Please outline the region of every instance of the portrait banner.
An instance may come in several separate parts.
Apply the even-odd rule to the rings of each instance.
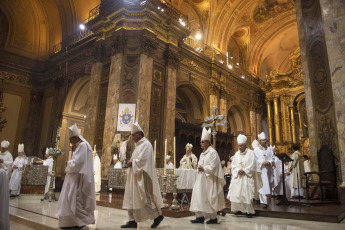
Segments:
[[[135,114],[136,104],[119,104],[118,119],[117,127],[117,131],[130,131],[130,123],[133,123],[135,120]]]

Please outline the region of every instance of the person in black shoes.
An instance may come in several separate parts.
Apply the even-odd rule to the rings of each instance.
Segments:
[[[223,188],[225,184],[224,175],[220,160],[217,152],[211,145],[211,129],[207,130],[204,128],[202,132],[201,142],[200,142],[203,152],[201,153],[197,168],[198,168],[198,175],[193,188],[191,203],[190,207],[190,211],[195,212],[196,219],[190,222],[194,224],[199,223],[204,223],[206,217],[211,219],[206,222],[208,224],[217,224],[217,212],[225,208],[225,202]]]
[[[154,221],[150,228],[154,228],[158,226],[164,218],[161,213],[161,208],[163,207],[163,203],[155,167],[153,149],[151,143],[144,136],[143,131],[137,122],[134,124],[130,124],[132,140],[137,144],[132,154],[131,158],[127,163],[128,171],[123,204],[123,208],[128,210],[129,221],[120,228],[136,228],[138,223],[150,219],[154,219]]]
[[[234,215],[240,215],[245,212],[247,216],[250,219],[255,212],[252,205],[252,201],[254,197],[254,183],[253,174],[256,173],[256,161],[255,156],[253,151],[246,147],[246,143],[247,139],[245,135],[239,134],[237,139],[239,150],[235,153],[232,164],[232,176],[233,174],[232,182],[229,189],[229,193],[227,197],[231,202],[231,211],[236,213]]]

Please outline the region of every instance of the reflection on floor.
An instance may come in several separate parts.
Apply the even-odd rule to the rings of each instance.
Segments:
[[[260,217],[256,217],[249,219],[244,216],[235,216],[231,214],[228,214],[224,217],[220,216],[218,219],[220,223],[215,225],[211,225],[191,224],[190,221],[193,217],[174,218],[166,217],[158,228],[159,229],[185,229],[189,230],[202,228],[207,229],[280,229],[292,229],[296,230],[309,229],[319,230],[324,229],[341,230],[345,229],[345,219],[340,223],[327,223],[308,221]],[[35,195],[20,195],[19,197],[10,199],[11,229],[46,229],[44,230],[54,229],[58,229],[58,220],[55,213],[57,202],[53,202],[49,203],[48,201],[41,202],[40,200],[41,196]],[[92,229],[103,230],[120,229],[120,225],[124,224],[127,220],[127,211],[118,209],[100,206],[97,206],[97,210],[95,211],[96,223],[82,229]],[[146,221],[139,224],[139,229],[150,229],[151,221]],[[23,227],[23,225],[28,226],[27,228]],[[98,200],[100,199],[100,195],[98,195]],[[19,224],[18,228],[15,227]]]

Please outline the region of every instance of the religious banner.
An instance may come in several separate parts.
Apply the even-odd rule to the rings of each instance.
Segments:
[[[130,123],[133,123],[135,119],[135,114],[136,104],[119,104],[119,109],[118,114],[119,114],[117,126],[117,131],[130,131]]]

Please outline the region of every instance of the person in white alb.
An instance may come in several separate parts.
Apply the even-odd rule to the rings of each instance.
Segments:
[[[26,156],[24,150],[24,144],[19,144],[18,147],[18,158],[17,156],[13,164],[12,169],[13,170],[9,184],[9,189],[11,190],[11,194],[10,197],[16,197],[20,195],[21,183],[22,173],[24,169],[25,164],[27,164]]]
[[[297,144],[293,144],[295,145],[292,145],[293,153],[291,156],[292,161],[289,164],[290,178],[291,194],[291,198],[298,198],[300,195],[301,199],[304,195],[304,191],[302,182],[303,172],[303,160],[302,155],[299,151],[299,147]]]
[[[270,200],[272,191],[272,185],[273,181],[272,172],[272,165],[274,160],[273,157],[274,156],[272,148],[267,146],[267,141],[266,136],[264,132],[260,133],[258,137],[260,145],[254,149],[254,151],[258,164],[258,165],[261,170],[261,177],[263,185],[259,190],[260,203],[263,204],[263,208],[267,208],[269,205]]]
[[[48,166],[48,174],[46,183],[45,188],[45,192],[44,192],[45,194],[49,191],[51,178],[51,174],[53,167],[54,160],[49,154],[49,150],[47,147],[46,150],[45,154],[46,160],[43,161],[43,165],[46,166]],[[53,188],[55,188],[55,182],[54,180]]]
[[[81,228],[86,225],[95,223],[94,213],[96,206],[95,186],[94,179],[93,160],[92,149],[90,145],[81,135],[76,124],[68,128],[68,132],[69,140],[72,145],[72,149],[74,149],[71,160],[68,161],[65,170],[66,173],[57,206],[56,215],[60,219],[58,224],[60,228]]]
[[[118,155],[116,154],[114,154],[113,157],[114,168],[117,169],[121,169],[122,168],[122,164],[118,159]]]
[[[96,150],[96,145],[94,145],[93,155],[93,159],[94,175],[95,188],[95,192],[98,193],[101,191],[101,162]]]
[[[167,155],[166,158],[166,169],[174,169],[174,165],[171,158],[171,155]]]
[[[150,228],[156,228],[164,218],[160,209],[163,207],[163,203],[154,161],[154,155],[153,148],[149,140],[144,137],[144,133],[137,122],[130,125],[132,138],[135,143],[135,148],[130,159],[127,163],[128,171],[124,197],[123,204],[123,209],[127,209],[129,220],[126,224],[121,226],[121,228],[137,228],[137,223],[150,219],[154,219],[154,221]]]
[[[256,173],[256,161],[255,157],[254,152],[247,147],[246,143],[247,139],[245,135],[239,134],[237,138],[238,145],[239,149],[235,154],[232,163],[232,182],[230,186],[229,191],[227,198],[231,201],[231,211],[236,213],[234,215],[246,214],[248,218],[252,218],[252,216],[255,212],[252,205],[252,201],[254,197],[254,183],[253,174]]]
[[[197,158],[192,152],[193,145],[189,143],[187,143],[185,147],[186,151],[186,153],[180,161],[180,167],[178,168],[185,169],[196,169],[198,160]]]
[[[8,148],[10,144],[7,140],[3,140],[1,143],[0,161],[0,168],[4,169],[6,172],[8,177],[12,176],[11,175],[13,160],[12,154],[9,152]]]
[[[255,173],[253,173],[254,185],[254,198],[258,203],[259,201],[259,190],[262,186],[261,171],[261,169],[255,156]],[[255,139],[251,144],[253,152],[254,152],[254,149],[259,146],[259,142]]]
[[[218,224],[217,216],[217,212],[222,210],[225,208],[225,204],[224,193],[223,188],[225,184],[223,169],[222,170],[220,159],[217,152],[211,145],[211,129],[207,130],[203,128],[200,145],[203,150],[200,156],[198,164],[198,174],[193,188],[190,209],[190,211],[195,212],[196,218],[190,222],[194,224],[199,223],[204,223],[205,219],[210,218],[206,223],[209,224]]]
[[[9,212],[9,188],[7,172],[3,169],[0,168],[0,214],[0,229],[3,230],[8,230],[10,229]]]

